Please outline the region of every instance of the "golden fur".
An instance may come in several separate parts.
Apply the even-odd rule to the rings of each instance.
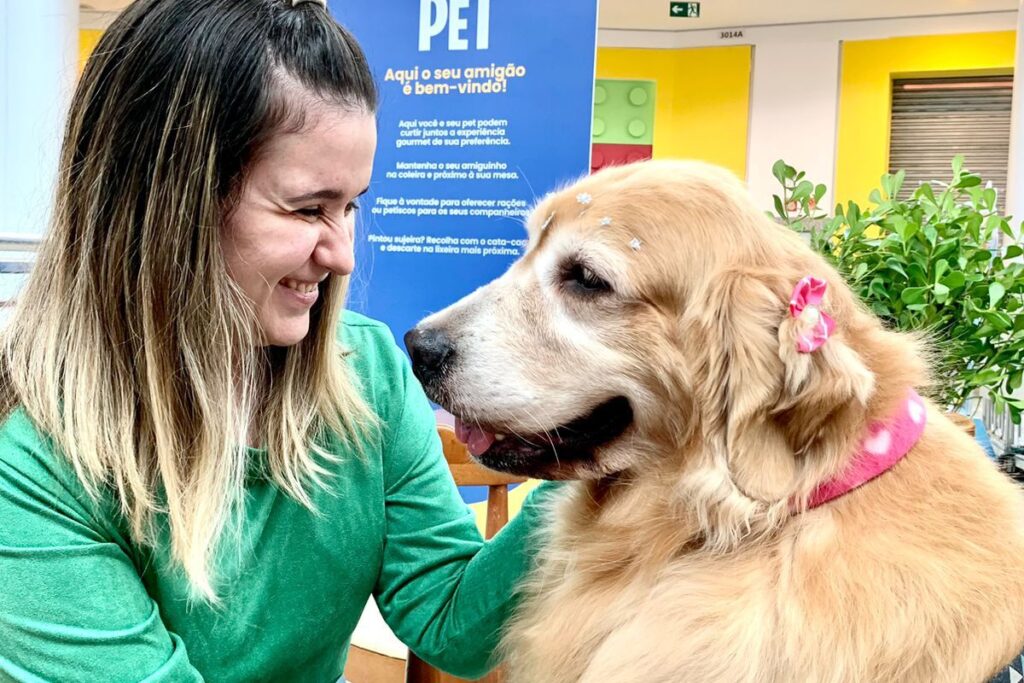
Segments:
[[[551,461],[531,469],[551,477],[577,479],[559,499],[535,569],[504,642],[512,682],[948,682],[979,683],[993,674],[1024,646],[1024,498],[966,435],[931,405],[924,437],[894,469],[835,501],[793,515],[816,485],[843,470],[869,422],[889,415],[910,386],[926,394],[928,379],[917,339],[882,328],[825,261],[755,207],[740,183],[720,169],[697,163],[652,162],[603,171],[545,198],[531,215],[529,251],[506,275],[422,324],[443,327],[455,345],[455,358],[442,383],[427,390],[463,419],[509,434],[538,434],[565,423],[612,396],[628,397],[635,418],[626,432],[582,462]],[[798,354],[787,303],[796,281],[811,273],[829,282],[824,308],[836,321],[836,334],[816,353]],[[567,262],[583,261],[610,283],[612,292],[598,297],[575,297],[558,282]]]

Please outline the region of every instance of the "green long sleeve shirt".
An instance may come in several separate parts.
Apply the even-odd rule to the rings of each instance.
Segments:
[[[188,583],[169,558],[167,543],[142,548],[132,541],[111,497],[90,500],[68,463],[20,410],[12,414],[0,430],[0,680],[73,682],[166,681],[335,681],[342,673],[351,634],[371,593],[395,634],[425,660],[458,676],[475,677],[487,671],[501,627],[512,609],[512,591],[533,553],[530,529],[537,523],[543,486],[529,498],[521,513],[489,543],[483,543],[470,510],[461,500],[444,461],[431,408],[385,326],[347,312],[341,333],[368,403],[381,418],[382,434],[365,442],[366,458],[343,452],[327,490],[313,490],[319,515],[304,509],[262,476],[249,477],[240,545],[221,544],[215,563],[220,606],[190,602]]]

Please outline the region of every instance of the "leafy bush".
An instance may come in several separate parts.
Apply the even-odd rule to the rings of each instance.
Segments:
[[[964,167],[962,156],[952,161],[952,177],[949,183],[923,183],[906,200],[898,198],[904,179],[903,171],[881,177],[881,187],[869,194],[873,207],[863,208],[851,201],[845,208],[837,204],[833,217],[822,213],[816,205],[827,190],[781,160],[773,165],[773,174],[782,185],[782,194],[774,196],[776,218],[807,236],[813,248],[828,257],[875,314],[895,329],[927,332],[943,358],[938,370],[941,400],[951,409],[959,409],[976,392],[989,392],[998,408],[1006,407],[1018,424],[1024,404],[1015,394],[1024,380],[1024,265],[1018,260],[1024,251],[1017,243],[1019,235],[996,207],[997,192]]]

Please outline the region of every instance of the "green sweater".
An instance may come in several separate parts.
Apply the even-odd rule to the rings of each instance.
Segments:
[[[532,555],[530,529],[538,523],[540,500],[532,494],[521,512],[493,541],[483,543],[470,510],[461,500],[444,461],[431,408],[385,325],[347,312],[341,338],[354,352],[350,361],[363,386],[366,400],[381,418],[384,434],[367,442],[365,459],[345,452],[327,491],[313,490],[319,514],[311,514],[262,477],[249,477],[241,549],[224,543],[215,562],[220,607],[188,601],[189,589],[181,571],[170,562],[166,542],[153,550],[133,543],[110,497],[95,503],[86,495],[72,468],[19,410],[0,429],[0,680],[114,683],[120,681],[334,681],[342,674],[351,634],[371,593],[395,634],[425,660],[458,676],[477,677],[487,670],[501,628],[512,608],[512,591]]]

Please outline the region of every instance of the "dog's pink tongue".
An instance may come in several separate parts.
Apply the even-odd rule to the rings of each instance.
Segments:
[[[459,440],[465,443],[473,456],[478,456],[484,453],[491,445],[494,441],[494,435],[476,426],[467,425],[456,417],[455,423],[456,435]]]

